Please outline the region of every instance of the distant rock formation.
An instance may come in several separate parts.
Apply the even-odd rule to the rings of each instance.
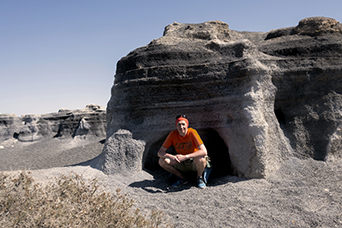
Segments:
[[[18,136],[18,134],[21,129],[23,125],[23,120],[16,115],[14,114],[0,114],[0,142],[3,141],[5,141],[13,138],[17,138]]]
[[[98,105],[91,104],[80,110],[70,110],[62,109],[57,113],[43,114],[45,115],[34,114],[24,115],[23,117],[19,117],[14,114],[0,114],[0,142],[13,139],[14,138],[21,142],[32,142],[41,140],[47,137],[61,137],[59,138],[67,137],[81,138],[98,137],[105,137],[106,121],[106,109]]]
[[[253,178],[268,177],[285,160],[290,156],[323,160],[341,158],[342,138],[342,53],[341,24],[334,19],[319,17],[303,19],[296,27],[273,30],[269,32],[241,32],[230,30],[228,24],[218,21],[213,21],[197,24],[174,23],[166,27],[163,37],[152,41],[148,44],[131,52],[117,63],[117,69],[111,96],[107,109],[107,141],[102,157],[116,151],[118,146],[125,143],[117,140],[120,134],[125,135],[127,141],[135,140],[143,143],[144,148],[139,144],[136,148],[134,157],[141,157],[142,161],[138,168],[157,169],[157,151],[169,132],[175,128],[174,124],[175,116],[179,114],[185,114],[189,117],[190,125],[198,130],[208,149],[216,174],[232,174]],[[107,157],[99,162],[99,167],[111,167],[109,163],[113,161]],[[126,162],[133,152],[131,147],[128,154],[122,153],[120,161]],[[116,173],[121,171],[108,168],[106,173]]]

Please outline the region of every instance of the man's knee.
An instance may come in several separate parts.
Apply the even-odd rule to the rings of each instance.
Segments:
[[[165,160],[163,158],[159,158],[159,161],[158,162],[161,167],[163,167]]]
[[[206,156],[202,156],[204,157],[200,157],[194,158],[195,165],[196,164],[200,164],[204,166],[206,166],[207,160],[206,161]]]
[[[160,166],[163,167],[166,165],[169,165],[170,162],[169,159],[165,158],[159,158],[159,162],[158,160]]]

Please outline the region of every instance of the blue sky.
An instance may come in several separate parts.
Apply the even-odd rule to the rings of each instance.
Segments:
[[[13,113],[19,115],[34,113],[42,114],[56,112],[61,108],[74,109],[81,109],[91,103],[98,104],[105,107],[110,97],[110,90],[113,84],[117,61],[131,51],[147,44],[152,40],[162,36],[164,27],[174,22],[189,23],[199,23],[212,20],[218,20],[228,23],[231,30],[244,31],[258,31],[267,32],[273,29],[296,26],[301,19],[314,16],[321,16],[330,17],[342,22],[342,0],[327,0],[323,1],[309,0],[289,0],[285,1],[269,0],[213,0],[209,1],[177,0],[170,1],[156,0],[124,0],[120,1],[100,0],[93,1],[79,0],[0,0],[0,113]]]

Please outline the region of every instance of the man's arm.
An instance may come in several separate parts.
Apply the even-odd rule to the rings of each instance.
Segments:
[[[179,163],[181,162],[177,157],[171,154],[166,153],[167,148],[166,148],[162,146],[161,147],[158,152],[157,155],[158,153],[158,157],[166,159],[167,158],[171,160],[172,162],[173,160]]]
[[[191,158],[202,157],[207,156],[207,150],[204,144],[201,144],[198,148],[199,150],[193,153],[192,153],[185,155],[177,154],[176,156],[179,160],[181,162]]]
[[[166,151],[168,149],[162,146],[161,147],[158,152],[157,155],[158,153],[158,157],[163,158],[167,158],[167,154]]]

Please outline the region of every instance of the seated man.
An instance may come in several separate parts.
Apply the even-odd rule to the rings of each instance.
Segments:
[[[172,186],[177,188],[184,184],[188,183],[186,179],[180,171],[197,171],[197,183],[199,188],[205,188],[206,184],[203,179],[202,175],[205,169],[207,162],[207,151],[200,137],[195,129],[189,128],[189,122],[187,118],[183,115],[181,116],[177,116],[176,120],[176,124],[177,130],[172,131],[168,136],[162,146],[158,151],[159,161],[160,166],[166,170],[176,175],[178,179]],[[175,149],[177,154],[173,155],[165,152],[171,146],[173,145]]]

